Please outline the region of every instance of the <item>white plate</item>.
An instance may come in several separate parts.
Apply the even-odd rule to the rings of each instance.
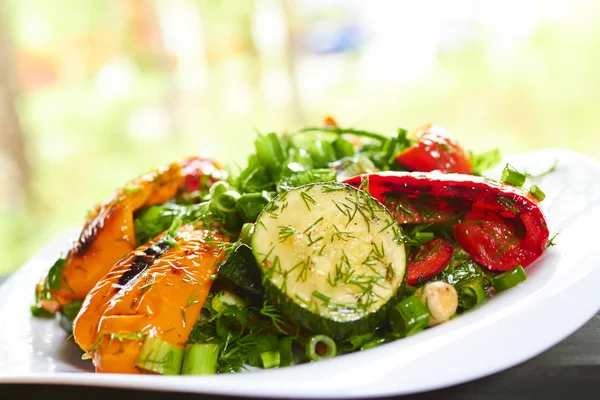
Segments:
[[[199,377],[165,377],[86,373],[91,371],[91,364],[80,360],[80,354],[73,343],[65,341],[66,337],[56,321],[30,318],[29,307],[33,300],[34,284],[70,240],[63,238],[42,250],[0,287],[0,382],[89,385],[267,397],[349,397],[406,394],[446,387],[488,375],[518,364],[542,352],[562,340],[589,320],[600,308],[600,296],[597,288],[600,281],[600,249],[596,235],[600,220],[600,164],[585,156],[565,150],[541,150],[512,157],[507,160],[519,169],[534,173],[544,170],[558,159],[558,170],[538,182],[548,196],[542,204],[552,232],[561,232],[557,239],[557,246],[550,249],[528,269],[529,277],[522,285],[500,294],[483,306],[447,323],[414,336],[369,350],[321,362],[273,370]],[[497,177],[501,169],[496,169],[489,174]]]

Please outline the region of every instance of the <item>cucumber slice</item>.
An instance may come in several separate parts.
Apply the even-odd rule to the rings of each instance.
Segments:
[[[347,185],[335,183],[316,183],[293,189],[279,195],[269,203],[258,217],[252,241],[252,248],[263,277],[263,286],[268,297],[288,318],[300,325],[315,332],[325,334],[337,339],[368,332],[381,325],[389,308],[395,301],[405,279],[406,259],[401,230],[388,210],[367,193]]]

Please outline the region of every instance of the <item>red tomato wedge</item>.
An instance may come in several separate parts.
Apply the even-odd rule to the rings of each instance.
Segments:
[[[520,265],[524,267],[536,260],[545,250],[549,235],[546,219],[535,198],[523,189],[484,178],[461,174],[445,174],[438,172],[425,173],[421,172],[383,172],[357,176],[344,181],[356,187],[364,187],[375,198],[388,207],[399,223],[414,223],[425,220],[432,222],[447,221],[452,216],[458,217],[460,222],[453,228],[456,242],[477,262],[491,270],[504,271]],[[425,195],[437,201],[424,209],[420,206],[419,199]],[[400,208],[394,205],[406,203],[408,200],[413,207],[408,213],[406,207]]]
[[[438,238],[430,241],[423,245],[422,249],[417,249],[412,252],[409,257],[409,263],[407,269],[407,283],[410,285],[418,284],[434,276],[445,268],[453,257],[454,250],[450,242],[444,239]]]
[[[471,174],[471,165],[468,154],[457,142],[448,131],[440,126],[429,123],[416,128],[411,134],[416,140],[413,145],[396,156],[396,159],[399,164],[413,171],[417,171],[428,172],[436,170],[447,173],[452,173]]]

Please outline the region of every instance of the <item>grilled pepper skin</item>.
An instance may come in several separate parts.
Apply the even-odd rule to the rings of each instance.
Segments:
[[[105,277],[101,279],[86,297],[74,324],[74,336],[77,343],[94,361],[96,372],[140,373],[135,365],[145,336],[156,337],[176,346],[183,347],[196,321],[213,282],[211,278],[216,272],[216,266],[222,256],[222,249],[213,242],[226,240],[221,235],[190,225],[185,225],[179,229],[176,239],[180,246],[168,247],[160,237],[137,249],[120,260]]]
[[[192,191],[197,189],[203,177],[220,169],[219,165],[205,158],[193,157],[157,169],[140,176],[115,192],[112,197],[97,206],[90,212],[79,236],[67,253],[65,266],[62,272],[60,289],[52,292],[54,299],[42,301],[40,305],[48,311],[54,312],[60,309],[62,305],[70,303],[75,300],[82,300],[94,286],[124,254],[128,254],[135,249],[134,213],[142,207],[163,203],[173,198],[180,191]],[[43,287],[45,278],[37,286],[37,293]]]
[[[416,249],[410,254],[407,269],[407,284],[412,285],[419,284],[441,272],[450,262],[453,256],[454,250],[450,242],[445,239],[437,238],[428,242],[420,249]]]
[[[371,195],[390,208],[399,223],[443,222],[458,217],[459,223],[453,228],[456,242],[477,262],[491,270],[504,271],[519,265],[524,267],[530,264],[542,254],[548,241],[549,234],[546,219],[536,199],[523,189],[484,178],[461,174],[445,174],[438,172],[427,173],[419,172],[383,172],[354,177],[344,182],[359,187],[364,186],[368,179],[368,190]],[[428,203],[424,211],[421,201],[423,197],[436,200]]]

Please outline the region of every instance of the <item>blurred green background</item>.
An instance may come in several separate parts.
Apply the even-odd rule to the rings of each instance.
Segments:
[[[257,131],[281,131],[319,123],[325,114],[333,114],[342,125],[386,131],[433,121],[446,127],[468,147],[477,151],[499,146],[505,154],[543,147],[568,147],[600,159],[600,5],[594,0],[443,1],[191,0],[53,1],[3,0],[0,6],[0,274],[10,273],[49,240],[83,222],[86,210],[126,181],[155,166],[192,154],[203,153],[229,163],[244,163]]]

